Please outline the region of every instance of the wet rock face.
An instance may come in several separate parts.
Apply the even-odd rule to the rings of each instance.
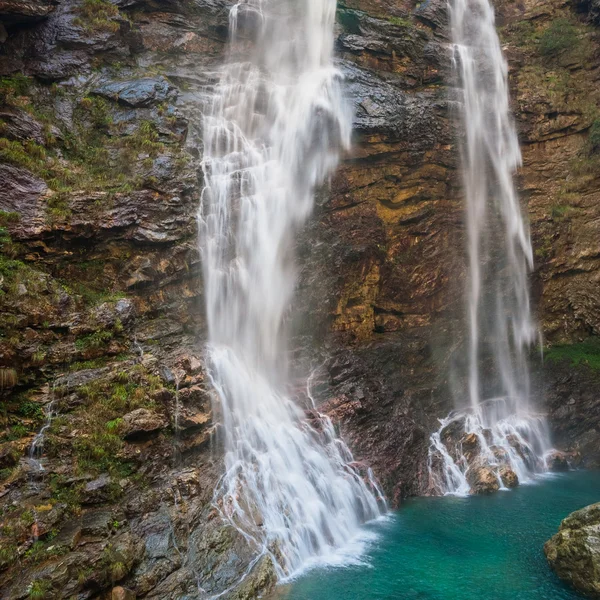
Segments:
[[[552,568],[561,579],[573,586],[576,590],[590,598],[600,598],[600,504],[594,504],[573,513],[563,520],[557,534],[545,543],[544,550],[548,562]]]
[[[227,38],[229,0],[0,1],[0,202],[1,286],[0,399],[7,412],[0,431],[0,519],[11,523],[11,535],[0,532],[0,592],[10,598],[23,598],[30,583],[48,587],[47,592],[85,598],[105,594],[167,599],[199,596],[197,580],[210,597],[236,584],[254,557],[251,549],[209,507],[222,467],[209,388],[198,346],[205,334],[196,228],[202,146],[200,116]],[[360,462],[373,468],[391,503],[428,490],[428,438],[464,391],[464,383],[447,377],[462,352],[463,228],[456,131],[448,100],[449,63],[446,0],[430,0],[417,7],[406,0],[349,0],[339,3],[335,47],[354,117],[355,143],[327,190],[320,191],[314,221],[303,233],[298,248],[300,273],[295,344],[302,386],[313,369],[312,394],[339,427]],[[569,343],[598,332],[598,187],[591,134],[597,95],[595,0],[579,16],[562,1],[539,3],[496,2],[525,157],[520,183],[523,200],[529,205],[536,258],[535,289],[547,341]],[[580,453],[585,465],[599,464],[600,383],[587,358],[576,366],[569,360],[545,364],[543,391],[558,448]],[[477,465],[478,441],[447,431],[448,437],[463,444],[473,464],[472,487],[485,493],[501,482],[509,488],[517,477],[503,467],[493,474]],[[580,44],[544,55],[536,42],[555,19],[572,21]],[[39,476],[26,457],[33,437],[45,421],[45,409],[54,398],[58,413],[47,432]],[[254,597],[274,583],[272,564],[263,560],[243,583],[239,597]],[[33,546],[35,526],[41,545]],[[52,550],[54,533],[60,550]]]
[[[447,46],[447,2],[426,2],[416,9],[406,3],[356,0],[340,7],[337,48],[355,114],[355,144],[351,156],[339,169],[330,191],[317,208],[317,224],[306,236],[300,251],[302,270],[298,321],[315,325],[317,341],[333,330],[323,354],[329,377],[324,397],[331,396],[325,407],[342,420],[342,429],[359,457],[374,465],[390,498],[427,490],[427,439],[442,417],[466,397],[465,382],[458,377],[465,353],[462,303],[465,277],[463,216],[454,118],[448,104],[448,88],[437,84],[451,82]],[[578,12],[573,5],[558,1],[542,3],[495,2],[500,34],[510,68],[510,83],[524,160],[517,184],[530,218],[535,256],[534,297],[546,343],[573,346],[599,332],[598,247],[598,156],[590,140],[595,112],[600,104],[597,63],[598,35],[587,14]],[[539,380],[532,395],[548,418],[557,448],[579,452],[590,467],[598,462],[600,387],[592,367],[599,353],[587,358],[533,365]],[[522,448],[520,456],[527,464],[535,460]]]

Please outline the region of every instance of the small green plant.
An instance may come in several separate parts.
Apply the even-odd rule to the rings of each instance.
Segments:
[[[6,101],[10,101],[12,98],[26,95],[28,93],[31,82],[30,78],[22,74],[18,73],[14,75],[0,78],[0,98]]]
[[[27,427],[21,423],[17,423],[11,427],[8,433],[4,438],[10,441],[11,440],[16,440],[22,438],[26,436],[30,433]]]
[[[50,597],[50,593],[52,589],[52,584],[48,580],[40,579],[32,581],[28,587],[29,600],[44,600]]]
[[[120,427],[123,422],[123,419],[119,417],[119,418],[114,419],[106,423],[106,427],[109,432],[114,433],[119,431]]]
[[[103,550],[102,562],[108,573],[113,583],[117,582],[127,574],[127,569],[124,556],[110,544]]]
[[[565,220],[569,214],[572,210],[571,206],[559,204],[554,204],[551,209],[551,217],[553,221],[558,222]]]
[[[0,568],[6,567],[15,562],[18,556],[18,552],[16,544],[11,543],[4,545],[4,544],[0,546]]]
[[[28,400],[23,400],[19,403],[17,413],[25,418],[29,418],[39,420],[43,418],[43,412],[42,408],[39,403]]]
[[[84,351],[90,349],[98,349],[104,347],[108,341],[112,340],[113,333],[109,331],[103,330],[78,338],[75,342],[75,346],[77,350]]]
[[[580,41],[576,27],[567,19],[561,18],[553,21],[543,32],[540,37],[540,44],[539,46],[541,54],[546,57],[556,57],[568,50],[574,49]]]

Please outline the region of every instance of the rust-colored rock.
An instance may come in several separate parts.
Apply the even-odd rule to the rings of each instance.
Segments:
[[[127,438],[131,439],[156,432],[166,427],[167,424],[164,416],[157,413],[151,410],[143,408],[139,408],[123,416],[122,429],[123,427],[123,435]]]
[[[484,466],[475,466],[467,471],[467,480],[471,487],[470,493],[475,494],[488,494],[496,492],[501,488],[498,480],[498,476],[492,467]]]
[[[111,600],[136,600],[136,596],[135,592],[129,589],[119,586],[112,588],[111,595]]]
[[[499,469],[498,473],[501,479],[504,486],[508,488],[513,488],[519,485],[519,480],[517,475],[511,468],[504,466]]]

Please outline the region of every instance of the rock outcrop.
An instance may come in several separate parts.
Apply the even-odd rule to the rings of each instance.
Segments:
[[[600,598],[600,503],[591,505],[573,513],[562,521],[558,533],[545,543],[544,550],[548,562],[552,568],[561,579],[570,584],[578,591],[591,598]]]

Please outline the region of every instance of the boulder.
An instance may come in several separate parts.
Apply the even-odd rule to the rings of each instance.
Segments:
[[[500,467],[499,474],[501,479],[504,486],[508,488],[512,488],[518,486],[519,482],[518,476],[513,470],[506,466]]]
[[[545,543],[544,550],[547,559],[551,567],[561,579],[570,584],[577,590],[591,598],[600,599],[600,503],[596,503],[573,513],[562,521],[558,533]]]
[[[467,473],[467,481],[471,487],[470,492],[472,494],[488,494],[496,492],[500,489],[500,486],[497,475],[491,467],[487,466],[480,466],[469,469]]]
[[[546,466],[550,471],[555,472],[561,472],[568,471],[570,468],[568,457],[565,453],[557,450],[553,450],[545,456]]]
[[[462,448],[462,452],[469,463],[474,460],[481,451],[479,437],[474,433],[469,433],[462,437],[460,444]]]
[[[143,408],[139,408],[127,414],[123,418],[123,433],[125,438],[128,439],[139,437],[156,432],[166,427],[167,423],[163,416],[151,410]]]
[[[136,594],[132,590],[119,586],[112,588],[111,596],[111,600],[136,600]]]

